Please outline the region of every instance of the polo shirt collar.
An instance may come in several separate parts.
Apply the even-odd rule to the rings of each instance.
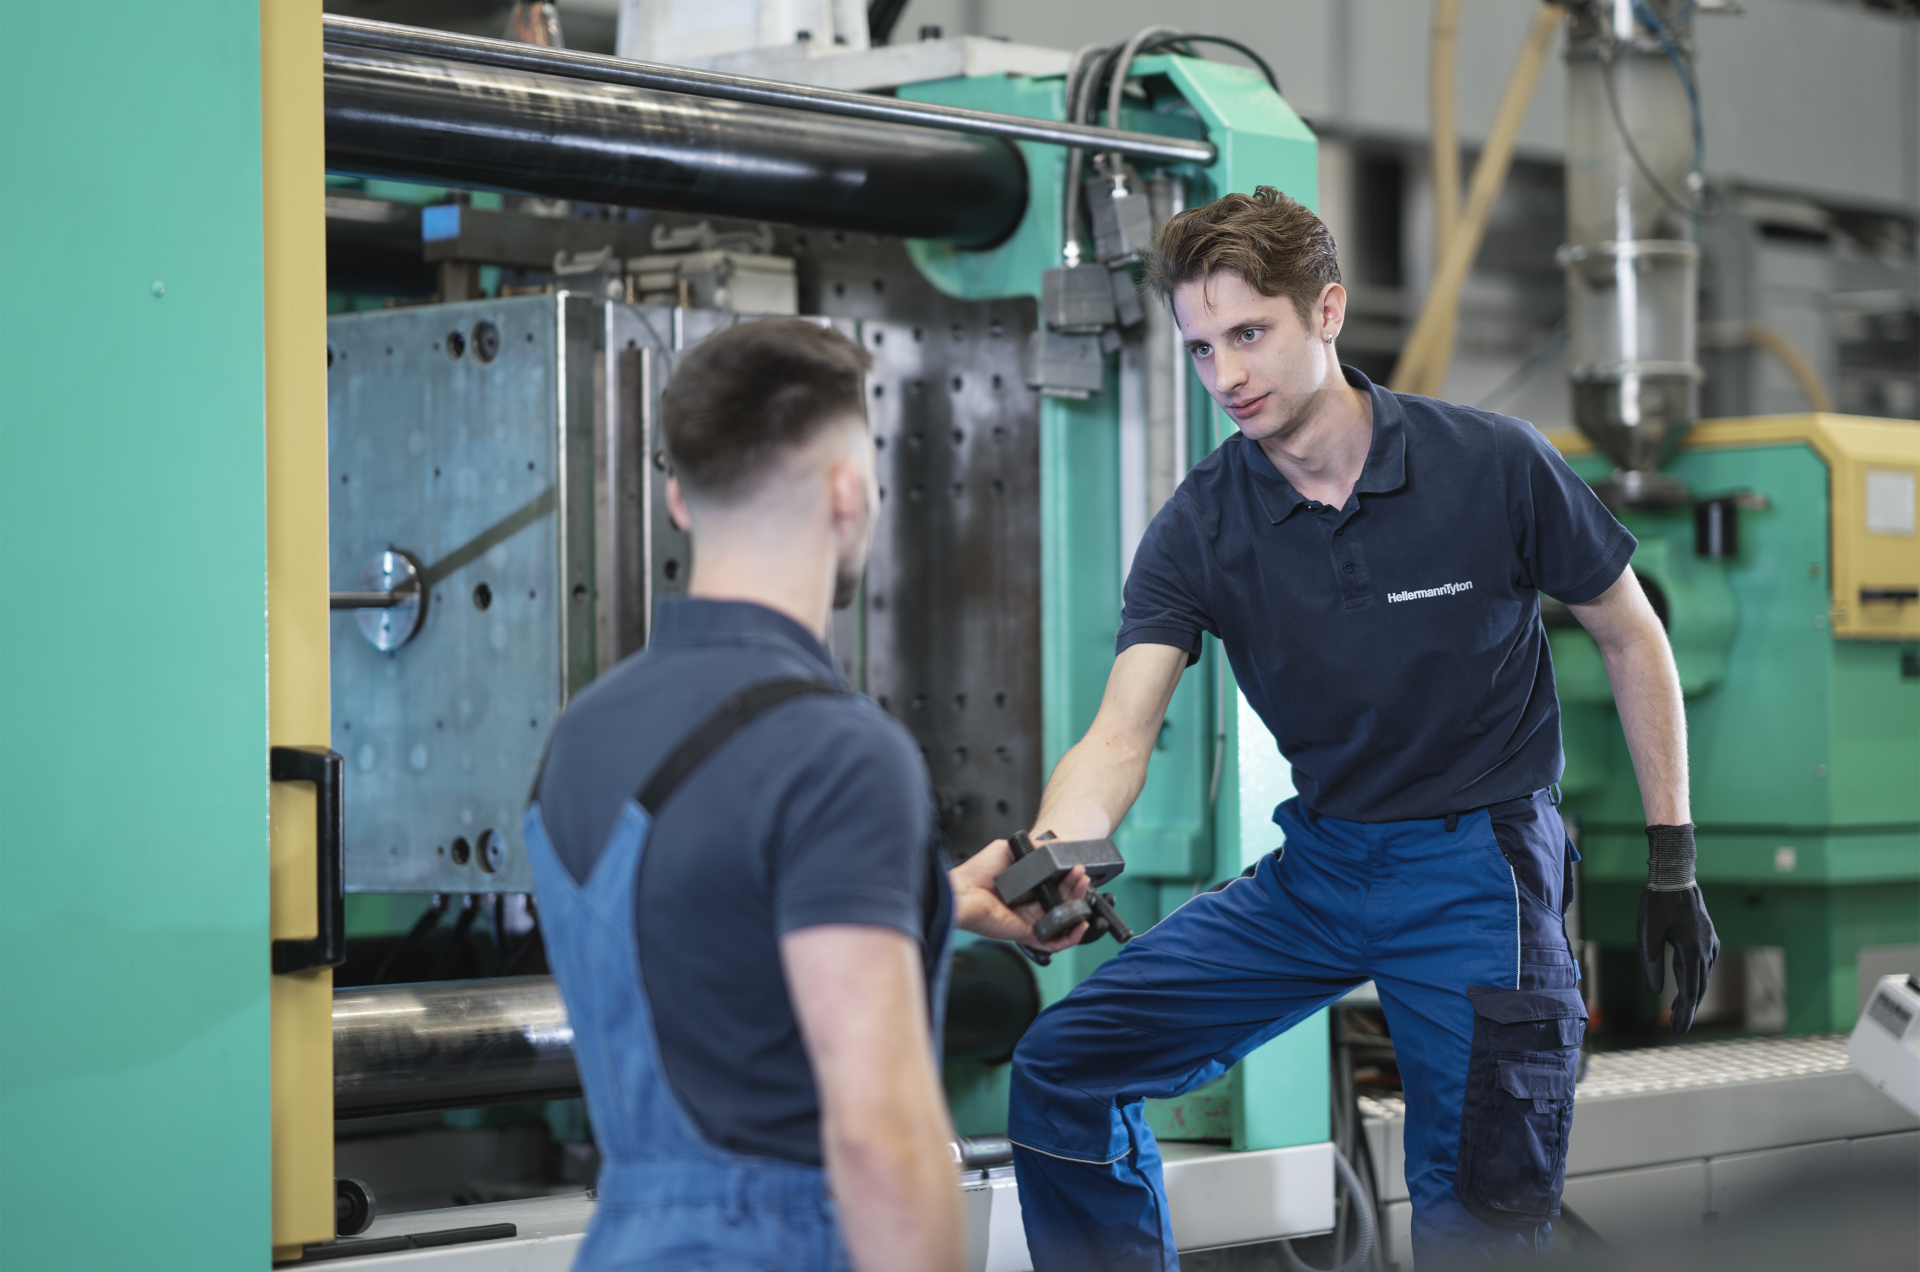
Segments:
[[[1343,363],[1342,372],[1349,386],[1368,391],[1373,406],[1372,436],[1368,455],[1354,489],[1354,495],[1386,493],[1405,485],[1406,419],[1401,403],[1393,393],[1372,383],[1362,372]],[[1271,522],[1278,525],[1307,502],[1277,470],[1257,443],[1245,442],[1248,467],[1258,479],[1255,490]]]
[[[844,682],[828,651],[813,634],[790,617],[759,603],[681,596],[661,597],[648,643],[667,648],[701,648],[719,644],[754,644],[781,647],[816,665],[820,673],[836,685]]]

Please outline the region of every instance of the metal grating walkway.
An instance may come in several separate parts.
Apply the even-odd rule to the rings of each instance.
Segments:
[[[1605,1052],[1591,1052],[1576,1094],[1576,1099],[1646,1094],[1715,1087],[1767,1079],[1801,1077],[1849,1070],[1846,1033],[1786,1036],[1763,1036]],[[1363,1118],[1394,1119],[1404,1116],[1404,1102],[1399,1096],[1360,1096]]]

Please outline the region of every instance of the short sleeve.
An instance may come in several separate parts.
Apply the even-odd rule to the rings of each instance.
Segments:
[[[1208,557],[1185,500],[1178,494],[1159,510],[1139,543],[1124,586],[1122,622],[1117,639],[1116,654],[1138,644],[1162,644],[1185,650],[1189,667],[1199,659],[1201,633],[1217,634],[1217,628],[1203,601]]]
[[[815,701],[794,736],[807,738],[809,760],[792,775],[782,804],[770,862],[775,929],[781,934],[816,925],[849,924],[893,928],[920,942],[924,940],[933,853],[931,792],[922,757],[904,729],[868,703]]]
[[[1532,585],[1542,593],[1569,605],[1593,601],[1623,575],[1638,544],[1634,536],[1621,525],[1590,487],[1570,467],[1558,451],[1535,427],[1518,420],[1508,422],[1508,493],[1510,522]]]

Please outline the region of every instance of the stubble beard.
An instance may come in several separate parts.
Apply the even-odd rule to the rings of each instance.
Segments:
[[[831,608],[837,611],[845,610],[851,607],[857,599],[863,581],[866,564],[864,552],[856,559],[843,559],[836,564],[835,586]]]

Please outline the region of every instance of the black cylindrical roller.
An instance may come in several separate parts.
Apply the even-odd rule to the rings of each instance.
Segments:
[[[329,44],[324,58],[327,168],[359,175],[948,241],[967,247],[986,247],[1009,237],[1025,213],[1028,177],[1019,151],[1005,140],[632,88]]]
[[[1039,988],[1031,970],[1012,946],[995,942],[979,942],[956,947],[951,959],[943,1051],[946,1059],[1000,1063],[1010,1058],[1015,1046],[1041,1009]]]
[[[340,1177],[336,1182],[336,1236],[343,1237],[357,1236],[366,1231],[377,1215],[377,1201],[371,1188],[361,1180]]]

